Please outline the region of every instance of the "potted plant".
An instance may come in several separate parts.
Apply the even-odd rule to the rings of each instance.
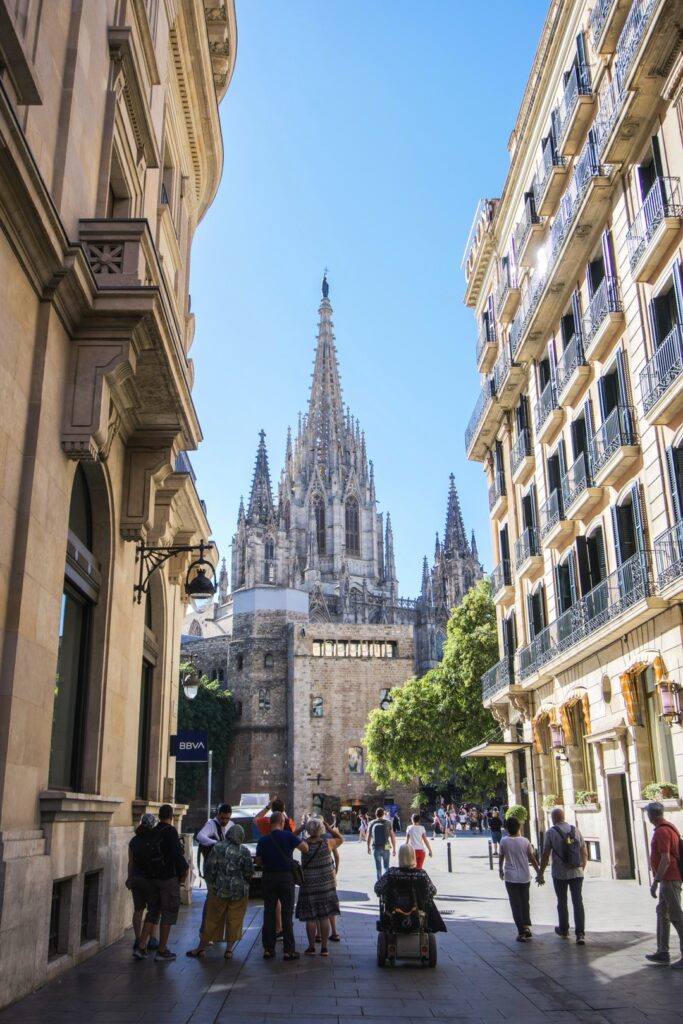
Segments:
[[[585,790],[577,790],[575,794],[575,801],[576,805],[583,807],[594,805],[598,802],[597,792]]]
[[[507,808],[506,814],[506,818],[513,817],[517,819],[523,825],[528,819],[528,813],[526,808],[520,804],[516,805],[512,805]]]
[[[654,800],[673,799],[678,798],[679,794],[678,786],[670,782],[653,782],[645,786],[642,791],[643,800]]]
[[[563,804],[561,798],[556,794],[548,794],[543,798],[542,805],[545,811],[550,812],[555,806]]]

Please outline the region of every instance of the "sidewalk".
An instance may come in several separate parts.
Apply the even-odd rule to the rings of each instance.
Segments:
[[[489,868],[486,837],[458,836],[452,843],[454,874],[446,873],[446,841],[435,840],[435,858],[425,864],[439,890],[438,904],[448,925],[448,934],[438,936],[438,966],[433,970],[405,965],[380,970],[376,965],[376,899],[372,893],[374,862],[357,841],[344,845],[339,879],[341,944],[332,946],[330,959],[303,957],[295,963],[263,960],[260,940],[261,908],[256,902],[247,911],[246,931],[232,962],[224,962],[221,949],[210,949],[205,960],[190,960],[183,954],[195,943],[204,892],[197,892],[195,905],[184,910],[171,939],[179,960],[168,965],[132,959],[130,935],[55,982],[0,1013],[0,1024],[79,1021],[91,1024],[266,1024],[289,1021],[317,1024],[452,1021],[462,1024],[500,1024],[509,1018],[527,1024],[678,1024],[682,1021],[683,973],[645,963],[643,954],[654,950],[655,906],[647,887],[630,882],[587,880],[584,889],[587,918],[587,946],[580,947],[553,934],[556,921],[552,885],[532,891],[533,942],[518,945],[503,884]],[[303,926],[295,925],[300,951],[305,945]],[[672,953],[678,948],[673,931]]]

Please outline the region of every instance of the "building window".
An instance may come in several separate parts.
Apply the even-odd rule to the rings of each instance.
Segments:
[[[397,649],[397,643],[394,641],[388,641],[386,645],[386,656],[389,658],[395,658],[398,652]]]
[[[582,789],[593,792],[595,788],[595,777],[593,755],[587,740],[587,730],[582,701],[577,701],[568,709],[568,716],[572,735],[566,739],[571,742],[569,749],[570,761],[574,778],[574,790]]]
[[[642,723],[646,729],[651,776],[648,780],[643,772],[643,782],[675,782],[677,777],[671,729],[660,717],[662,710],[660,697],[655,685],[654,670],[650,666],[641,674],[639,682],[639,694],[641,707],[644,711],[644,719]]]
[[[324,701],[322,697],[312,697],[311,699],[310,714],[312,718],[322,718],[324,713]]]
[[[337,657],[346,657],[348,654],[348,642],[343,640],[337,642]]]
[[[325,643],[325,657],[334,657],[335,653],[335,645],[334,641],[326,640]]]
[[[81,945],[98,938],[99,883],[100,872],[91,872],[84,875],[81,917],[81,928],[80,939]]]
[[[264,549],[264,583],[273,584],[276,582],[275,571],[274,548],[273,540],[267,540]]]
[[[379,705],[381,710],[387,710],[392,701],[391,694],[391,688],[382,688],[380,691],[380,700]]]
[[[360,536],[359,513],[359,507],[357,498],[353,496],[348,498],[345,504],[345,544],[347,554],[358,556],[360,555]]]
[[[68,946],[69,918],[69,912],[71,892],[71,878],[59,881],[53,882],[51,899],[48,941],[48,960],[54,959],[67,952]]]
[[[150,662],[143,658],[142,666],[139,715],[138,746],[136,782],[136,798],[146,800],[148,796],[149,763],[150,751],[152,704],[154,666]]]
[[[362,747],[358,746],[348,747],[348,769],[351,774],[363,774],[363,752]]]
[[[198,620],[194,619],[189,628],[189,635],[191,636],[202,637],[203,634],[201,626]]]
[[[264,661],[264,668],[273,668],[274,664],[274,658],[273,654],[269,652],[265,654]]]
[[[236,657],[236,667],[238,671],[242,671],[244,662],[243,655],[239,653]]]
[[[325,508],[324,499],[320,494],[316,494],[313,499],[313,506],[318,554],[326,554],[326,531]]]
[[[358,641],[349,641],[349,657],[360,657],[360,645]]]
[[[323,654],[323,641],[319,640],[314,640],[312,644],[312,650],[313,656],[317,657],[321,657]]]
[[[370,656],[370,645],[368,641],[361,641],[361,657],[366,658]]]
[[[270,695],[270,688],[263,687],[259,689],[258,699],[259,701],[259,711],[264,712],[268,712],[271,706]]]

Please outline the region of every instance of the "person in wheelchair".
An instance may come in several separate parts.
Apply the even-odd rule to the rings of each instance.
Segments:
[[[398,867],[392,867],[376,882],[374,891],[380,898],[380,921],[378,927],[391,933],[404,934],[416,931],[424,931],[432,933],[447,930],[433,899],[437,890],[426,871],[416,868],[415,849],[405,844],[398,849]]]

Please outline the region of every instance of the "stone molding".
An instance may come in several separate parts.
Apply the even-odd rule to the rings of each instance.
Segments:
[[[119,798],[107,797],[96,794],[78,793],[60,790],[46,790],[39,793],[40,810],[42,823],[64,822],[99,821],[108,822],[123,801]]]

